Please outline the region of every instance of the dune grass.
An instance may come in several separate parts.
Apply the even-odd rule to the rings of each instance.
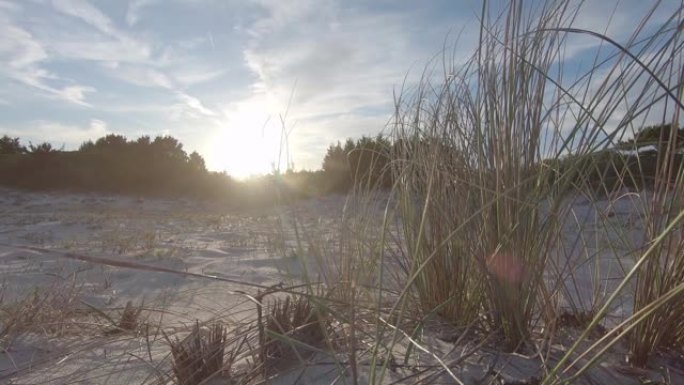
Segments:
[[[491,13],[484,2],[479,44],[474,56],[463,65],[449,64],[448,59],[427,69],[420,83],[397,97],[395,118],[390,127],[395,146],[390,170],[396,182],[392,193],[398,202],[396,209],[401,218],[400,265],[408,267],[403,295],[414,295],[424,313],[437,315],[463,328],[478,319],[495,331],[502,331],[509,349],[539,353],[540,331],[560,322],[568,310],[559,306],[564,302],[585,330],[563,359],[547,368],[545,382],[565,381],[557,372],[571,373],[566,360],[604,319],[622,291],[626,294],[635,286],[633,309],[628,337],[631,365],[644,366],[652,354],[663,348],[681,345],[682,285],[681,202],[682,164],[675,164],[675,140],[664,141],[659,150],[653,194],[645,193],[633,208],[646,218],[646,236],[637,242],[652,247],[634,250],[629,229],[616,227],[608,215],[595,220],[606,233],[617,233],[603,251],[622,256],[627,249],[635,260],[631,271],[623,264],[624,280],[613,288],[604,287],[598,252],[592,283],[611,292],[595,290],[588,309],[568,294],[584,284],[573,276],[580,266],[561,267],[572,261],[563,246],[564,227],[573,210],[568,204],[572,197],[583,196],[617,203],[625,188],[644,186],[643,175],[632,175],[616,154],[589,168],[586,160],[608,150],[646,120],[655,118],[678,127],[681,108],[682,64],[680,10],[662,24],[650,19],[658,8],[656,4],[627,42],[621,45],[600,34],[571,27],[577,12],[564,2],[547,1],[539,8],[524,8],[523,2],[513,3],[500,14]],[[592,66],[575,80],[567,81],[564,51],[569,38],[584,34],[609,47],[599,51]],[[609,345],[619,342],[625,335],[614,336]],[[591,361],[601,360],[598,353]]]
[[[670,139],[667,144],[661,142],[661,151],[658,161],[658,173],[656,177],[652,201],[644,202],[646,219],[647,244],[654,244],[654,256],[644,262],[636,279],[636,287],[634,301],[635,312],[648,307],[672,290],[684,285],[684,228],[680,215],[684,210],[684,165],[674,163],[675,141]],[[684,295],[680,295],[656,309],[645,319],[636,325],[628,337],[630,348],[630,360],[634,365],[643,366],[647,364],[651,356],[661,349],[674,347],[681,350],[684,345],[682,334],[684,327]],[[670,183],[671,174],[675,174],[674,183]],[[678,224],[674,227],[667,228],[672,224]]]

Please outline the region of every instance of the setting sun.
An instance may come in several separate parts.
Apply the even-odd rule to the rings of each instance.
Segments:
[[[270,173],[278,164],[279,152],[281,140],[281,128],[277,118],[268,113],[268,104],[254,101],[239,104],[225,112],[226,118],[223,126],[214,143],[211,144],[211,153],[208,160],[218,169],[224,170],[230,175],[237,178],[246,178],[253,175]]]

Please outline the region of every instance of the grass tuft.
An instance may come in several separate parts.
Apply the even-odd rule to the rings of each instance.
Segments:
[[[684,165],[680,156],[678,161],[675,137],[661,137],[658,146],[661,150],[658,155],[652,201],[644,203],[644,212],[646,231],[646,243],[656,245],[655,256],[646,260],[640,269],[637,279],[633,306],[635,312],[645,308],[670,291],[684,284],[684,224],[680,223],[669,231],[665,229],[672,224],[684,208]],[[628,336],[630,351],[630,363],[636,366],[643,367],[647,365],[650,359],[657,351],[665,349],[675,349],[684,352],[684,294],[658,307],[646,318],[638,324]],[[674,136],[678,130],[671,130],[670,134]],[[675,121],[672,127],[678,127]]]
[[[198,321],[191,332],[185,339],[172,341],[166,336],[165,336],[170,346],[173,359],[173,371],[178,385],[197,385],[225,369],[224,366],[224,355],[227,341],[225,328],[220,324],[215,324],[211,326],[206,330],[200,327]]]
[[[269,308],[265,323],[265,334],[263,349],[264,366],[269,370],[276,368],[280,368],[296,359],[301,361],[316,349],[325,339],[325,322],[321,313],[310,301],[307,296],[295,296],[290,295],[273,300]]]

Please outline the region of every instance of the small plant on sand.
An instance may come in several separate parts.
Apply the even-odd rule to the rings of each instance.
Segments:
[[[0,328],[0,350],[4,350],[9,348],[13,340],[20,331],[28,327],[38,315],[40,308],[37,304],[39,297],[35,294],[28,298],[22,301],[18,301],[14,303],[5,303],[4,293],[5,285],[2,286],[3,293],[0,296],[0,321],[2,325]]]
[[[129,331],[134,330],[138,327],[139,323],[139,318],[142,311],[143,305],[136,307],[133,306],[131,301],[128,301],[122,313],[118,326],[120,329]]]
[[[0,349],[5,349],[9,347],[15,338],[21,334],[34,332],[53,336],[57,336],[71,333],[81,330],[85,325],[77,320],[86,314],[78,307],[81,287],[73,281],[57,282],[46,288],[35,288],[30,294],[9,302],[4,296],[4,287],[0,297]]]
[[[224,357],[227,341],[226,331],[222,325],[216,323],[205,330],[199,326],[199,322],[197,322],[190,333],[185,339],[172,341],[167,335],[165,337],[170,346],[173,359],[173,371],[178,385],[197,385],[225,370],[229,371],[234,355],[225,363],[229,366],[224,367]]]
[[[297,359],[302,360],[325,340],[325,323],[320,311],[310,301],[306,296],[295,296],[289,295],[282,298],[277,298],[270,304],[265,321],[262,348],[262,363],[267,370],[281,367]]]
[[[140,322],[140,316],[142,312],[143,308],[143,302],[138,306],[134,306],[131,301],[128,301],[125,306],[121,313],[120,318],[118,322],[114,324],[114,328],[106,332],[106,334],[115,334],[123,332],[134,331],[138,329]]]
[[[98,315],[108,321],[108,329],[104,331],[104,335],[113,335],[126,332],[136,331],[140,325],[140,316],[143,310],[144,301],[138,306],[133,305],[132,301],[128,301],[124,307],[118,320],[118,321],[107,314],[102,310],[92,305],[82,301],[82,303]]]

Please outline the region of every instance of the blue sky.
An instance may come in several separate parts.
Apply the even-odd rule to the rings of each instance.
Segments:
[[[283,117],[288,134],[288,146],[295,168],[318,169],[328,144],[340,139],[381,132],[392,112],[393,91],[400,88],[405,77],[418,79],[426,62],[440,53],[447,37],[462,34],[454,51],[465,59],[473,50],[481,2],[473,0],[455,1],[235,0],[0,0],[0,133],[22,138],[25,143],[47,141],[71,150],[84,141],[115,133],[134,139],[142,135],[171,135],[181,140],[188,152],[197,151],[205,157],[209,168],[238,176],[269,171],[279,153]],[[619,38],[627,35],[650,3],[633,0],[616,5],[615,1],[589,1],[577,24]],[[597,43],[577,38],[573,46],[579,56]]]

